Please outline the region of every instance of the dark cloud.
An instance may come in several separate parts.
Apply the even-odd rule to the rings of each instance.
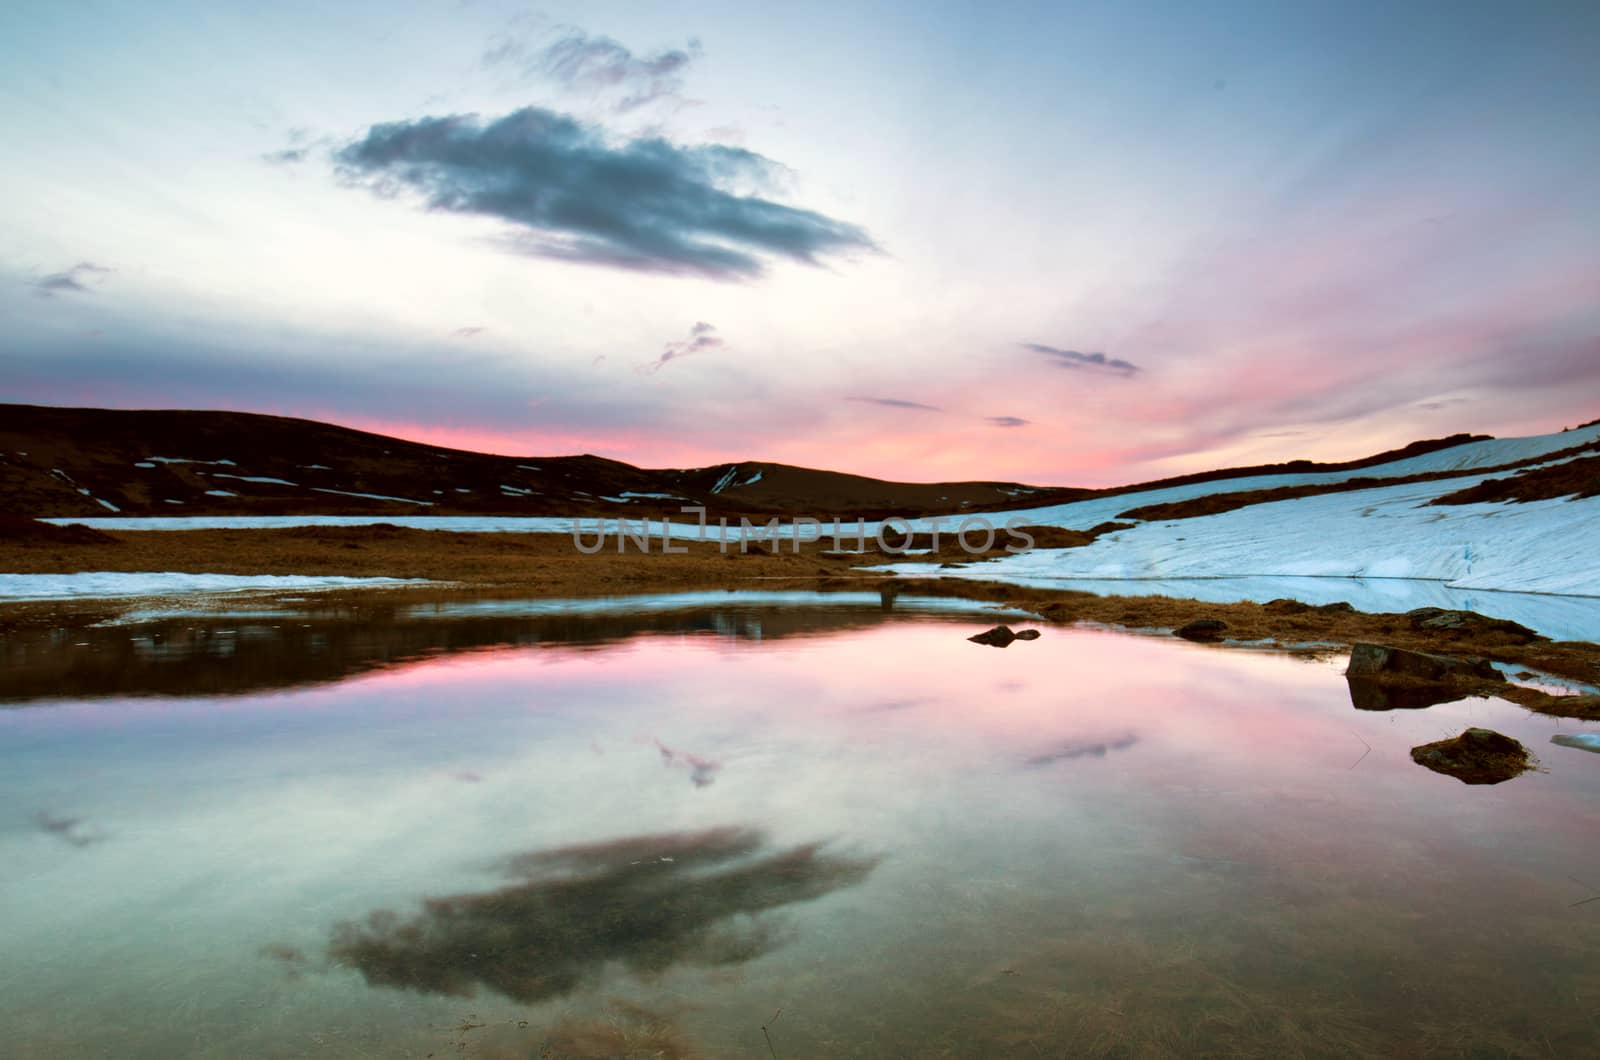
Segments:
[[[924,411],[939,412],[943,410],[938,407],[918,402],[901,399],[866,396],[853,396],[846,399],[851,401],[872,404],[884,407]]]
[[[1011,428],[1020,427],[1028,425],[1030,421],[1019,417],[1011,416],[991,416],[986,418],[987,422],[993,426],[1005,428]]]
[[[425,898],[420,912],[407,918],[386,909],[334,927],[327,952],[332,963],[359,971],[369,984],[449,996],[472,996],[480,987],[527,1004],[568,995],[616,964],[640,974],[658,974],[678,965],[723,966],[744,963],[774,950],[782,941],[781,933],[763,914],[864,882],[878,860],[827,853],[819,842],[773,850],[761,833],[749,829],[719,828],[700,832],[651,835],[529,853],[505,860],[496,869],[517,881],[495,890]]]
[[[384,197],[416,192],[431,210],[496,218],[512,225],[511,233],[497,242],[508,250],[547,258],[648,272],[695,275],[724,280],[760,277],[770,256],[814,266],[825,256],[878,249],[865,230],[855,225],[739,191],[740,186],[771,184],[782,172],[775,162],[741,148],[712,144],[686,148],[652,136],[613,145],[599,128],[547,110],[525,108],[486,123],[475,115],[450,115],[376,125],[334,154],[343,177]]]
[[[82,294],[93,293],[93,288],[85,281],[96,282],[102,277],[111,273],[112,269],[85,261],[77,264],[61,272],[48,275],[35,282],[32,286],[37,296],[49,298],[64,293],[75,293]]]
[[[453,338],[464,339],[469,339],[474,338],[486,331],[486,328],[482,326],[465,326],[457,328],[451,333]]]
[[[504,37],[483,56],[484,66],[513,68],[524,77],[541,77],[557,83],[570,90],[596,94],[617,91],[624,94],[611,105],[615,111],[626,112],[663,99],[680,100],[685,71],[702,54],[698,40],[691,40],[685,49],[669,49],[638,56],[620,42],[605,36],[591,36],[575,28],[547,45],[535,47],[519,37]]]
[[[693,354],[725,347],[725,341],[715,334],[716,328],[707,322],[702,321],[694,324],[686,339],[667,343],[656,360],[641,366],[637,370],[642,373],[652,374],[658,371],[670,361]]]
[[[1112,358],[1101,352],[1085,353],[1073,350],[1057,348],[1037,343],[1022,343],[1023,348],[1045,356],[1060,367],[1093,370],[1125,376],[1130,376],[1141,371],[1137,366],[1125,360]]]

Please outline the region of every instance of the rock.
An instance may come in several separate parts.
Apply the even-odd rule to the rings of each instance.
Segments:
[[[1413,629],[1474,635],[1490,633],[1503,635],[1524,642],[1539,638],[1533,630],[1514,622],[1487,617],[1472,611],[1425,607],[1406,612],[1406,617]]]
[[[1373,680],[1401,679],[1416,682],[1487,681],[1504,682],[1504,677],[1489,661],[1480,657],[1458,657],[1419,652],[1367,643],[1358,643],[1353,646],[1346,677]]]
[[[1279,614],[1299,614],[1312,610],[1311,606],[1300,601],[1286,598],[1276,598],[1263,605],[1263,609],[1270,613]]]
[[[1312,609],[1318,612],[1326,614],[1337,613],[1353,613],[1357,609],[1351,604],[1344,601],[1338,601],[1317,606]]]
[[[1037,640],[1041,633],[1037,630],[1029,629],[1015,632],[1005,625],[999,625],[982,633],[966,638],[970,641],[981,644],[1003,648],[1007,646],[1016,640]]]
[[[1189,640],[1199,642],[1214,642],[1222,639],[1227,628],[1227,623],[1221,620],[1213,619],[1199,619],[1188,623],[1174,631],[1176,636]]]
[[[1583,750],[1600,753],[1600,733],[1583,733],[1579,734],[1559,734],[1551,736],[1551,742],[1558,745]]]
[[[1357,710],[1382,711],[1401,709],[1420,709],[1463,698],[1466,693],[1458,683],[1448,682],[1422,683],[1408,683],[1347,676],[1347,684],[1352,704]]]
[[[1510,779],[1534,767],[1526,748],[1516,740],[1488,729],[1470,728],[1457,737],[1411,748],[1411,756],[1414,761],[1436,772],[1451,776],[1467,784],[1496,784]]]

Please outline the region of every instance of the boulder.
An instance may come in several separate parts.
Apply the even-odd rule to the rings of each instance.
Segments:
[[[1533,630],[1514,622],[1488,617],[1472,611],[1425,607],[1406,612],[1406,618],[1413,629],[1476,636],[1486,634],[1496,634],[1523,642],[1537,639],[1538,635]]]
[[[966,639],[976,643],[1003,648],[1017,640],[1035,640],[1041,635],[1038,630],[1030,629],[1014,631],[1005,625],[999,625],[981,633],[972,636]]]
[[[1411,751],[1412,760],[1436,772],[1453,777],[1467,784],[1497,784],[1535,767],[1525,746],[1516,740],[1488,729],[1470,728],[1457,737],[1414,747]]]
[[[1382,681],[1395,679],[1412,682],[1505,681],[1503,675],[1486,659],[1479,657],[1462,658],[1358,642],[1353,646],[1346,674],[1350,678]]]
[[[1214,642],[1223,639],[1227,626],[1226,622],[1216,619],[1201,619],[1190,622],[1174,631],[1176,636],[1192,641],[1201,642]]]

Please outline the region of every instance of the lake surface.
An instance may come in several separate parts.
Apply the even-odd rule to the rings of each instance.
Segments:
[[[1353,710],[1339,658],[1202,647],[1160,637],[1053,628],[1001,651],[965,642],[998,612],[944,601],[716,595],[597,604],[502,601],[324,611],[149,616],[139,623],[0,641],[0,1054],[33,1057],[577,1057],[1600,1055],[1600,900],[1600,756],[1550,737],[1600,731],[1489,699],[1386,712]],[[1526,742],[1545,768],[1496,786],[1470,787],[1411,763],[1408,749],[1483,724]]]

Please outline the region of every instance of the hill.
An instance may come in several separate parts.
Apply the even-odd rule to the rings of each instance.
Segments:
[[[646,469],[592,455],[509,457],[445,448],[303,419],[238,412],[169,410],[132,411],[0,404],[0,492],[11,514],[41,517],[279,515],[429,515],[560,516],[625,513],[636,517],[676,514],[683,505],[703,505],[714,515],[835,515],[864,518],[1025,509],[1181,486],[1269,475],[1354,471],[1464,445],[1482,436],[1456,435],[1345,463],[1317,464],[1307,461],[1227,469],[1105,490],[1034,486],[1001,481],[907,483],[767,462],[745,461],[692,469]]]

